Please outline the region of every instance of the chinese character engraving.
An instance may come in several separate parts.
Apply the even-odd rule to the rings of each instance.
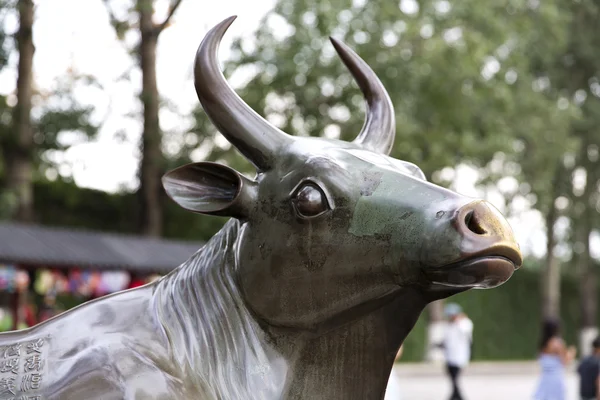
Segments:
[[[0,395],[10,393],[14,395],[16,394],[15,379],[14,377],[3,377],[5,378],[0,378]]]
[[[41,338],[34,341],[29,342],[27,345],[27,351],[26,349],[27,354],[36,353],[41,354],[41,348],[44,344],[44,340]]]
[[[40,371],[42,367],[42,360],[39,354],[33,354],[25,359],[24,370],[27,373],[35,371]]]
[[[26,392],[26,391],[39,389],[41,383],[42,377],[42,375],[38,373],[34,373],[29,375],[25,375],[22,377],[20,389],[22,392]]]
[[[43,374],[45,370],[45,359],[44,355],[49,349],[49,338],[46,337],[8,345],[0,346],[0,399],[11,400],[43,400],[44,396],[28,392],[41,389],[43,384]]]
[[[0,360],[0,373],[9,373],[18,374],[19,363],[20,359],[18,358],[8,358],[10,359]]]
[[[22,395],[23,396],[16,397],[12,397],[8,400],[42,400],[42,397],[39,395],[30,396]]]
[[[10,345],[4,348],[3,351],[3,357],[5,358],[16,357],[20,357],[21,353],[20,351],[21,347],[21,346],[20,342],[19,344]]]
[[[42,399],[41,395],[38,395],[30,396],[23,395],[18,397],[12,397],[8,399],[10,400],[42,400]]]

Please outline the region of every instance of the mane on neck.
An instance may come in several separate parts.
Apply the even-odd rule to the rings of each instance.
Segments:
[[[275,398],[283,391],[287,369],[285,362],[278,357],[266,342],[264,334],[246,307],[234,276],[238,266],[237,252],[238,244],[244,225],[232,218],[210,241],[188,260],[158,282],[154,299],[154,311],[168,338],[173,361],[181,368],[182,377],[201,398],[225,400]]]

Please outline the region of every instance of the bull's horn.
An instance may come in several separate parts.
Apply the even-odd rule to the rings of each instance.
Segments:
[[[220,42],[224,34],[236,17],[234,16],[228,18],[210,30],[198,48],[195,60],[194,76],[196,92],[203,107],[212,122],[227,139],[250,161],[260,170],[268,170],[273,164],[277,149],[292,139],[286,134],[269,123],[249,107],[235,92],[228,84],[219,68],[217,55]]]
[[[330,38],[338,54],[357,82],[367,101],[367,105],[366,120],[361,131],[354,142],[369,150],[385,154],[389,154],[393,146],[395,135],[395,116],[393,106],[390,98],[386,90],[381,82],[374,72],[355,52],[342,42],[334,38]]]

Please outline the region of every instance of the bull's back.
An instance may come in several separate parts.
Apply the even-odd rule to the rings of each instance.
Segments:
[[[139,288],[111,295],[85,304],[27,330],[0,334],[0,399],[47,400],[67,399],[71,400],[154,399],[171,397],[161,396],[161,386],[169,388],[169,374],[163,373],[169,364],[165,344],[151,310],[152,286]],[[146,392],[149,387],[157,387],[156,396]]]

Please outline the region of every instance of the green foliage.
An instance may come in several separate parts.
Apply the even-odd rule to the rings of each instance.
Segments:
[[[63,226],[77,228],[128,233],[135,233],[136,221],[136,200],[133,194],[111,194],[96,190],[77,187],[74,183],[66,180],[59,179],[52,182],[44,180],[37,181],[34,187],[34,196],[35,212],[40,224],[54,226]]]
[[[564,22],[556,2],[540,2],[535,8],[524,2],[500,1],[491,5],[473,0],[460,2],[420,1],[416,12],[399,7],[397,2],[372,2],[341,0],[280,0],[273,11],[262,22],[254,38],[256,44],[251,46],[243,39],[235,40],[233,61],[227,64],[226,74],[239,70],[256,71],[255,76],[239,91],[245,102],[292,135],[334,135],[349,140],[355,137],[364,122],[363,97],[326,39],[328,34],[343,39],[375,70],[389,92],[395,106],[398,134],[393,153],[395,157],[418,163],[430,178],[436,170],[463,162],[485,166],[497,152],[514,152],[513,141],[526,134],[535,135],[549,130],[546,121],[552,121],[551,131],[559,130],[563,116],[545,96],[531,89],[534,76],[530,74],[532,59],[544,61],[560,49]],[[214,129],[208,126],[205,115],[198,111],[196,131],[202,132],[204,138],[214,136]]]
[[[403,354],[399,361],[400,362],[419,362],[424,360],[427,334],[427,326],[428,324],[425,311],[420,317],[415,325],[403,343]]]
[[[134,18],[134,13],[135,9],[134,4],[126,4],[124,7],[122,3],[121,5],[120,13],[115,12],[115,8],[110,0],[103,0],[109,15],[109,19],[110,23],[113,27],[118,40],[123,41],[127,32],[131,29],[132,21]]]
[[[61,87],[49,97],[41,108],[35,113],[40,116],[32,119],[32,127],[34,131],[34,147],[30,156],[37,172],[33,179],[44,184],[45,180],[45,173],[49,167],[55,168],[59,166],[52,156],[52,152],[66,150],[72,144],[89,140],[95,136],[99,128],[90,118],[94,108],[78,103],[75,99],[72,91],[65,87]],[[12,109],[7,106],[4,110],[2,106],[5,102],[0,101],[0,132],[6,133],[0,139],[0,155],[9,153],[15,149],[15,138],[13,134],[12,120],[10,116]],[[7,218],[11,215],[10,210],[16,206],[14,195],[5,189],[0,196],[0,219]],[[70,143],[66,144],[61,135],[67,133],[78,140],[71,138]],[[0,178],[5,174],[4,162],[0,159],[2,166],[0,170]],[[59,190],[61,185],[49,190]],[[2,118],[3,110],[6,117]]]
[[[11,119],[12,110],[6,103],[6,96],[0,96],[0,178],[4,173],[4,157],[1,145],[8,140],[10,133],[10,127],[9,123]],[[12,41],[10,37],[4,29],[0,29],[0,71],[7,66],[9,53],[12,49]],[[0,218],[4,218],[10,210],[10,208],[13,204],[13,200],[11,194],[0,193]],[[0,0],[0,26],[4,26],[7,15],[12,9],[13,1],[9,0]]]
[[[53,161],[52,157],[47,157],[49,151],[63,151],[75,144],[85,142],[95,137],[100,127],[99,125],[92,121],[93,106],[79,103],[75,97],[75,89],[78,85],[95,86],[102,89],[93,77],[70,74],[60,79],[51,95],[42,98],[42,104],[32,117],[32,125],[34,132],[35,151],[32,158],[41,175],[49,167],[57,167]],[[64,137],[67,133],[69,137],[67,142]]]
[[[89,140],[95,136],[100,126],[92,121],[93,106],[81,104],[75,97],[75,90],[77,86],[83,84],[88,87],[98,85],[94,77],[86,76],[81,76],[70,71],[64,76],[59,78],[49,94],[37,92],[33,96],[33,102],[38,104],[32,110],[31,117],[31,124],[34,136],[33,148],[24,149],[32,162],[37,173],[34,176],[34,180],[45,179],[44,174],[48,167],[57,167],[51,152],[56,151],[63,151],[73,144]],[[7,155],[17,152],[19,139],[14,128],[13,118],[16,108],[9,105],[6,97],[0,95],[0,179],[6,174],[6,163]],[[0,197],[0,219],[9,218],[17,205],[15,195],[6,190],[1,190]],[[15,49],[14,39],[7,35],[4,29],[0,29],[0,69],[5,67],[8,54]],[[18,4],[14,1],[0,1],[0,25],[8,13],[14,13]],[[70,134],[70,139],[67,143],[64,139],[64,134]]]
[[[139,218],[139,206],[138,197],[133,193],[123,193],[111,194],[101,191],[77,187],[73,182],[63,179],[59,179],[54,181],[40,180],[34,185],[34,196],[35,212],[38,218],[38,222],[43,225],[56,226],[135,234],[137,230]],[[206,241],[219,230],[226,219],[193,214],[183,209],[171,201],[167,201],[165,212],[165,225],[164,236],[173,239]]]
[[[8,60],[11,49],[11,42],[10,37],[4,29],[0,29],[0,70],[4,68],[8,64]],[[0,0],[0,26],[4,26],[6,20],[7,14],[11,11],[13,6],[14,0]]]
[[[177,155],[172,158],[172,165],[177,166],[194,161],[206,161],[219,162],[227,165],[251,177],[255,170],[249,162],[232,146],[220,135],[205,113],[199,106],[194,110],[192,115],[195,122],[194,126],[186,133],[184,140]],[[200,160],[191,158],[194,154],[194,150],[201,150],[202,156]],[[218,143],[224,143],[222,147],[217,144],[217,136],[222,140]]]

